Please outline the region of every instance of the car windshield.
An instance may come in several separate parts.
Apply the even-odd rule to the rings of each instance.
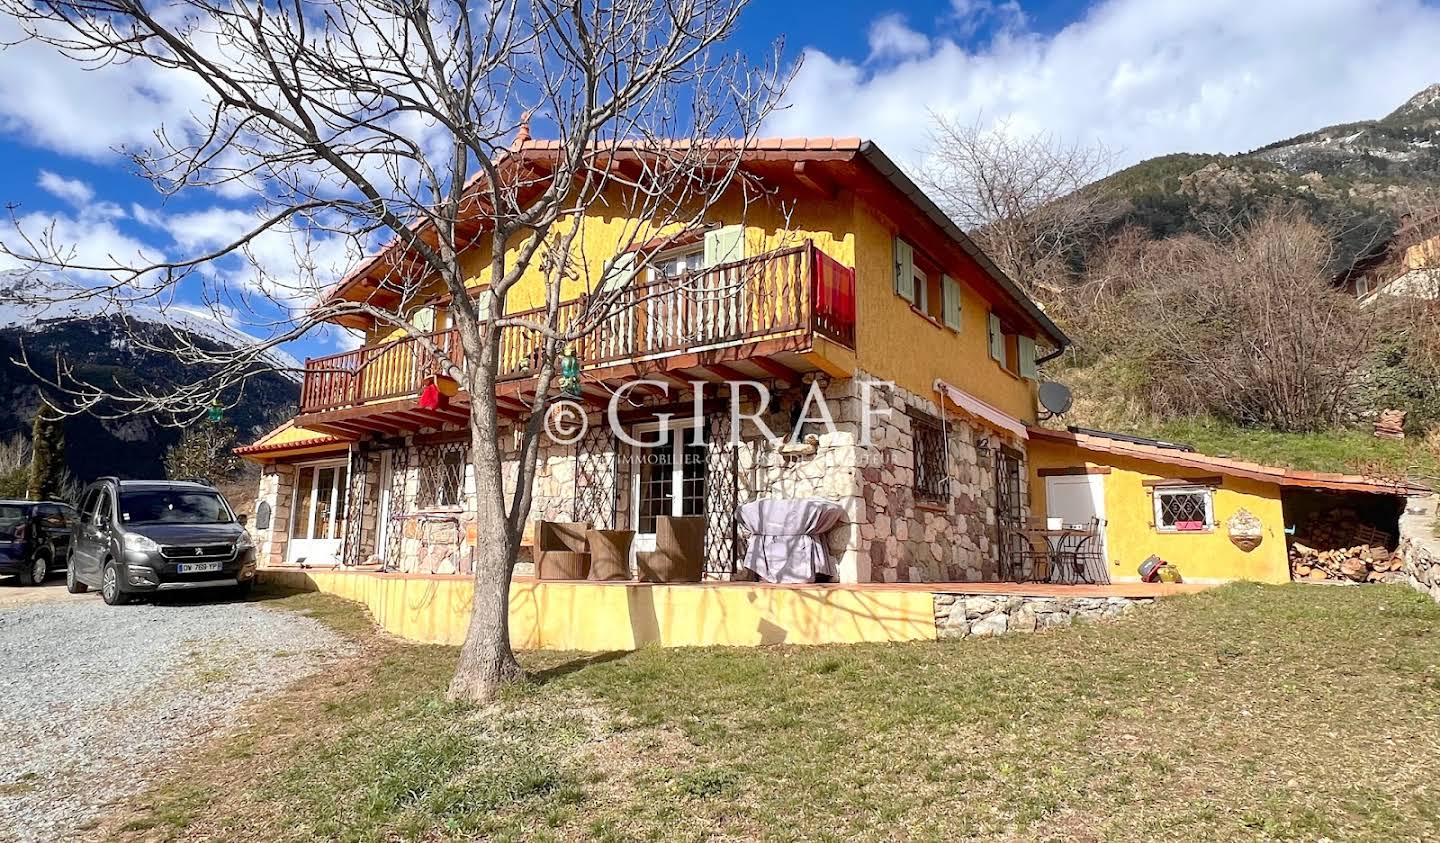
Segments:
[[[121,524],[181,523],[187,524],[230,523],[233,519],[230,510],[222,498],[216,493],[196,490],[155,489],[126,491],[122,493],[120,505]]]
[[[18,505],[0,505],[0,533],[11,535],[17,526],[24,522],[26,517],[25,507]]]

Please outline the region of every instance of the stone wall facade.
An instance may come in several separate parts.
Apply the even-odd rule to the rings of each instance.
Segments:
[[[1404,563],[1402,570],[1411,586],[1440,603],[1440,538],[1435,535],[1434,526],[1438,499],[1436,495],[1410,497],[1406,509],[1400,520],[1400,541],[1397,549]]]
[[[933,596],[937,636],[941,639],[957,639],[971,637],[988,637],[1013,632],[1031,632],[1070,625],[1077,620],[1096,621],[1118,617],[1138,607],[1154,603],[1153,598],[996,596],[938,593]]]
[[[916,395],[863,376],[836,379],[812,374],[792,385],[772,384],[768,402],[748,397],[742,409],[757,416],[784,444],[773,443],[750,421],[743,422],[739,448],[707,457],[707,482],[734,486],[706,496],[710,506],[738,506],[757,499],[814,497],[836,502],[845,512],[843,521],[825,537],[842,582],[962,582],[998,580],[995,453],[1003,447],[1024,460],[1024,442],[941,410],[932,396]],[[352,516],[360,519],[348,533],[347,562],[383,562],[408,572],[439,573],[468,570],[475,549],[474,484],[462,431],[452,428],[422,432],[426,441],[449,438],[466,452],[463,504],[419,511],[414,505],[419,482],[421,448],[413,436],[392,444],[392,476],[382,478],[380,451],[366,448],[352,459]],[[591,437],[577,445],[560,445],[543,437],[534,482],[530,520],[587,520],[598,526],[626,528],[630,526],[636,450],[610,435],[603,412],[590,413]],[[940,452],[948,482],[944,495],[927,500],[916,493],[916,424],[938,426],[944,442]],[[271,562],[282,561],[294,467],[276,464],[261,479],[261,496],[272,498]],[[501,434],[507,493],[513,493],[518,467],[518,432],[506,427]],[[707,440],[728,439],[728,405],[720,405],[718,415],[707,418]],[[688,417],[693,395],[674,391],[666,407],[679,418]],[[1022,463],[1016,483],[1017,516],[1027,515],[1027,472]],[[814,389],[824,396],[833,425],[822,424],[818,407],[806,401]],[[872,408],[869,446],[862,441],[866,401]],[[389,494],[389,516],[380,524],[381,494]],[[744,537],[737,532],[734,556],[743,555]],[[792,437],[803,408],[808,424]]]

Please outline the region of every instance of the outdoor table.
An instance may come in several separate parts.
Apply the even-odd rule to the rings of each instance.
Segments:
[[[1047,582],[1064,581],[1068,578],[1078,578],[1088,583],[1091,580],[1079,558],[1087,542],[1098,537],[1098,531],[1090,528],[1074,527],[1063,527],[1057,530],[1048,529],[1032,531],[1042,536],[1050,548],[1050,568]]]

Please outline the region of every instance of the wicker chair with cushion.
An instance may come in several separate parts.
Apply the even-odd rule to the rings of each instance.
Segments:
[[[630,530],[591,530],[586,533],[586,538],[591,557],[590,579],[604,581],[626,580],[630,579],[629,562],[629,555],[635,533]]]
[[[656,520],[656,551],[636,554],[638,579],[643,582],[667,583],[698,582],[702,580],[705,559],[704,546],[706,519],[702,516],[675,517],[663,515]]]
[[[542,521],[537,522],[535,533],[535,548],[536,576],[542,580],[567,580],[586,579],[589,573],[591,557],[586,546],[586,532],[589,527],[588,523]]]

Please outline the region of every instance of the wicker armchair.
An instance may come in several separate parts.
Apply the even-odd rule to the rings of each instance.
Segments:
[[[589,573],[591,557],[587,550],[586,533],[589,527],[588,523],[542,521],[537,522],[535,534],[536,577],[542,580],[566,580],[585,579]]]
[[[661,583],[700,582],[704,573],[706,518],[699,516],[680,517],[662,516],[656,519],[656,551],[636,554],[638,579],[643,582]]]

